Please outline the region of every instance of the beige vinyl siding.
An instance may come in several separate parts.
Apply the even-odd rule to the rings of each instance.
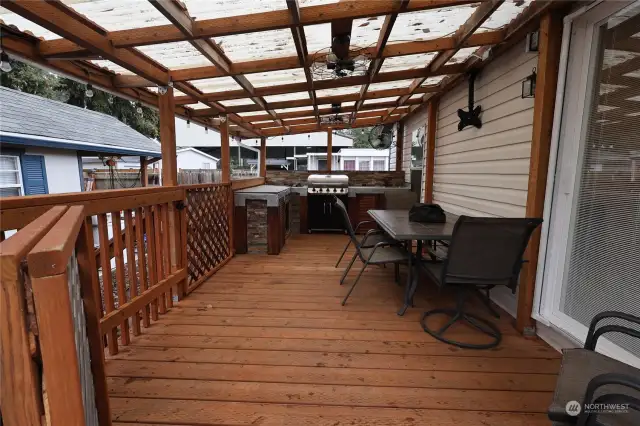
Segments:
[[[521,99],[521,84],[537,65],[537,53],[524,53],[524,43],[520,43],[485,68],[477,78],[475,84],[475,102],[482,107],[482,128],[468,127],[461,131],[457,129],[459,119],[457,113],[458,108],[468,109],[468,81],[460,84],[441,99],[438,114],[435,157],[434,184],[434,201],[442,205],[444,209],[453,213],[475,216],[524,217],[526,205],[534,99]]]

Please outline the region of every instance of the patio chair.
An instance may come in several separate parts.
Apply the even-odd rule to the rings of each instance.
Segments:
[[[343,307],[354,289],[367,266],[372,265],[380,265],[393,264],[398,265],[406,262],[410,253],[404,250],[399,242],[391,241],[387,240],[378,242],[369,246],[369,239],[372,235],[376,235],[383,231],[369,230],[362,240],[359,242],[350,221],[345,205],[336,197],[335,204],[343,216],[345,227],[356,250],[350,262],[344,272],[339,283],[342,285],[347,275],[358,257],[363,265],[349,291],[342,301]],[[396,267],[395,279],[398,280],[398,270]]]
[[[485,291],[487,296],[481,298],[493,314],[498,315],[492,310],[488,296],[491,289],[497,286],[506,286],[515,291],[522,262],[522,257],[532,232],[542,223],[542,219],[530,218],[479,218],[460,216],[454,227],[446,258],[442,261],[426,260],[420,264],[433,282],[442,287],[454,287],[457,293],[455,309],[435,309],[424,313],[421,321],[424,331],[441,341],[461,348],[486,349],[497,346],[501,340],[501,333],[494,324],[466,310],[465,302],[470,291]],[[478,344],[459,341],[445,337],[445,333],[451,326],[461,320],[492,339],[489,343]],[[445,315],[451,318],[437,330],[432,330],[428,325],[428,319],[435,315]],[[417,273],[413,279],[418,279]]]
[[[549,418],[555,426],[581,425],[579,426],[605,424],[609,426],[640,425],[640,369],[616,360],[595,351],[599,337],[607,333],[618,333],[640,339],[640,328],[636,329],[611,323],[598,327],[599,322],[608,319],[619,319],[640,326],[640,318],[626,313],[611,311],[597,314],[591,322],[585,343],[583,348],[564,350],[560,372],[558,376],[554,397],[548,411]],[[630,411],[626,413],[590,413],[584,411],[585,404],[593,403],[629,404]],[[576,412],[570,414],[570,404],[576,405],[576,401],[581,409],[578,417]]]
[[[360,245],[367,238],[367,245],[371,247],[380,242],[394,242],[391,238],[387,236],[381,230],[372,230],[376,231],[372,233],[370,229],[359,241]],[[352,238],[349,238],[346,245],[341,254],[334,267],[337,268],[342,260],[352,242],[353,242]],[[354,234],[356,235],[356,241],[357,239],[357,233],[360,227],[372,223],[377,223],[373,220],[367,220],[359,222],[354,230]],[[340,200],[336,198],[340,205],[344,206],[344,203]]]

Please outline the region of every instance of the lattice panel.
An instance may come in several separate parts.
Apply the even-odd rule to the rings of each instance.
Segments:
[[[217,266],[231,255],[230,242],[229,204],[230,200],[230,184],[212,184],[211,186],[199,187],[187,190],[186,212],[188,227],[187,237],[188,287],[201,282],[212,274]]]

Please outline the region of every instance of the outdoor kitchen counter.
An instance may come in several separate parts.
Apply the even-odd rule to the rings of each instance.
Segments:
[[[274,255],[278,255],[284,245],[290,230],[289,213],[289,207],[291,188],[287,186],[263,185],[236,191],[234,195],[234,222],[233,231],[236,254],[253,253],[266,253]]]

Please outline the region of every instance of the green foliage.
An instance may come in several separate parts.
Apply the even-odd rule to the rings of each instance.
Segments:
[[[0,74],[0,82],[2,86],[51,99],[110,115],[148,137],[159,139],[159,114],[154,110],[142,105],[142,114],[137,112],[138,104],[112,95],[93,87],[94,95],[91,99],[85,96],[86,85],[63,77],[59,77],[53,74],[28,64],[11,60],[12,72]]]
[[[352,128],[340,130],[335,133],[354,139],[353,140],[353,148],[371,148],[369,141],[369,134],[372,128],[370,127],[364,127],[362,128]]]

